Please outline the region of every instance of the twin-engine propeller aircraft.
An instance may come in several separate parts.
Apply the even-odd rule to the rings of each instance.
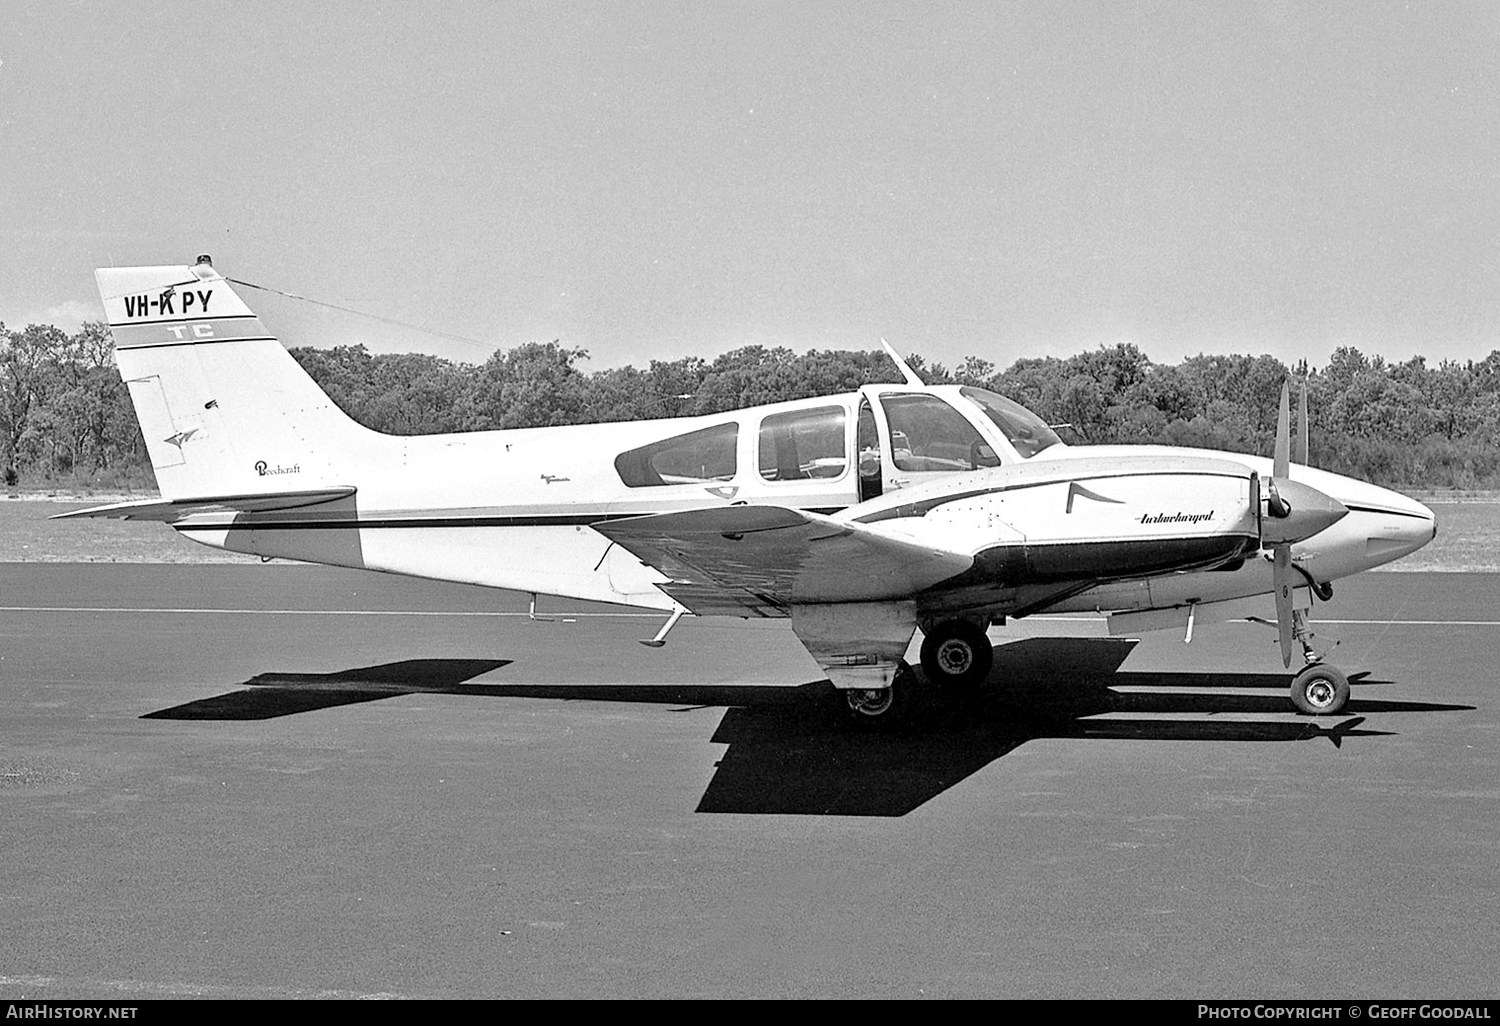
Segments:
[[[1314,598],[1329,599],[1333,580],[1401,557],[1428,543],[1437,529],[1432,511],[1399,493],[1306,467],[1304,402],[1300,464],[1291,462],[1289,404],[1283,391],[1274,458],[1160,447],[1066,446],[1042,420],[1014,402],[976,387],[928,386],[887,346],[906,382],[696,418],[409,437],[386,436],[361,427],[333,405],[204,256],[195,265],[100,269],[97,274],[122,376],[128,385],[163,497],[65,514],[161,520],[195,541],[233,551],[659,609],[670,616],[650,645],[658,645],[683,614],[783,617],[859,718],[891,718],[918,679],[902,659],[920,628],[920,664],[928,682],[969,686],[986,679],[993,663],[988,627],[1037,612],[1104,611],[1117,635],[1226,620],[1274,610],[1285,665],[1300,644],[1307,665],[1291,684],[1296,708],[1313,715],[1339,712],[1348,697],[1347,679],[1315,653],[1308,614]]]

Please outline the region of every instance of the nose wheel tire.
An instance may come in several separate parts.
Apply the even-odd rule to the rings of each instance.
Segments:
[[[1335,667],[1321,664],[1315,664],[1304,669],[1293,681],[1291,687],[1291,700],[1299,712],[1309,715],[1333,715],[1343,710],[1350,695],[1349,683],[1344,674]]]
[[[952,620],[936,625],[925,637],[920,649],[920,660],[922,668],[929,681],[941,685],[971,688],[987,680],[993,665],[993,648],[984,629],[968,621]]]

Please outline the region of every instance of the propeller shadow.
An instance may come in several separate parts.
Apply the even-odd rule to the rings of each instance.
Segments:
[[[990,685],[967,696],[951,696],[920,685],[907,718],[878,728],[854,723],[829,681],[792,686],[728,685],[510,685],[473,681],[510,664],[510,659],[441,659],[411,660],[324,674],[272,673],[257,675],[234,692],[146,714],[143,718],[190,720],[257,720],[417,693],[668,705],[684,709],[727,707],[710,741],[727,746],[696,809],[706,813],[903,816],[1029,741],[1043,738],[1244,742],[1291,742],[1326,738],[1337,748],[1348,738],[1388,735],[1365,726],[1369,713],[1469,710],[1470,706],[1354,698],[1339,720],[1288,716],[1287,676],[1270,674],[1145,672],[1120,670],[1136,642],[1124,639],[1035,638],[997,646]],[[1274,719],[1218,718],[1227,714],[1272,715]],[[1245,694],[1246,689],[1275,689],[1275,694]],[[1156,718],[1199,713],[1204,719]]]

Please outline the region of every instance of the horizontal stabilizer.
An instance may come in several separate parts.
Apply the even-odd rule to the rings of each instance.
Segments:
[[[893,534],[880,527],[853,523],[785,507],[747,505],[710,508],[610,521],[593,527],[671,579],[660,588],[699,615],[783,615],[791,604],[882,601],[910,596],[970,569],[973,555],[943,549]]]
[[[315,505],[353,496],[357,490],[352,485],[325,489],[229,496],[132,501],[89,508],[55,515],[49,519],[80,518],[84,517],[158,521],[170,524],[196,515],[250,513],[294,509]]]

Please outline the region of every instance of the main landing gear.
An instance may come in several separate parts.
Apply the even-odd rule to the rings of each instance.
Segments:
[[[850,712],[857,721],[865,724],[886,724],[898,721],[909,705],[914,684],[912,671],[909,665],[903,661],[898,666],[890,685],[884,688],[850,689],[842,692]]]
[[[987,680],[994,664],[994,649],[983,626],[968,620],[949,620],[932,626],[927,630],[920,650],[921,667],[927,681],[956,693],[971,691]],[[855,719],[863,723],[891,723],[905,715],[918,682],[911,667],[903,661],[897,669],[890,687],[845,690],[842,695]]]
[[[920,651],[921,666],[928,680],[938,685],[969,689],[987,680],[993,666],[993,648],[983,627],[968,620],[950,620],[934,625],[925,635]]]

